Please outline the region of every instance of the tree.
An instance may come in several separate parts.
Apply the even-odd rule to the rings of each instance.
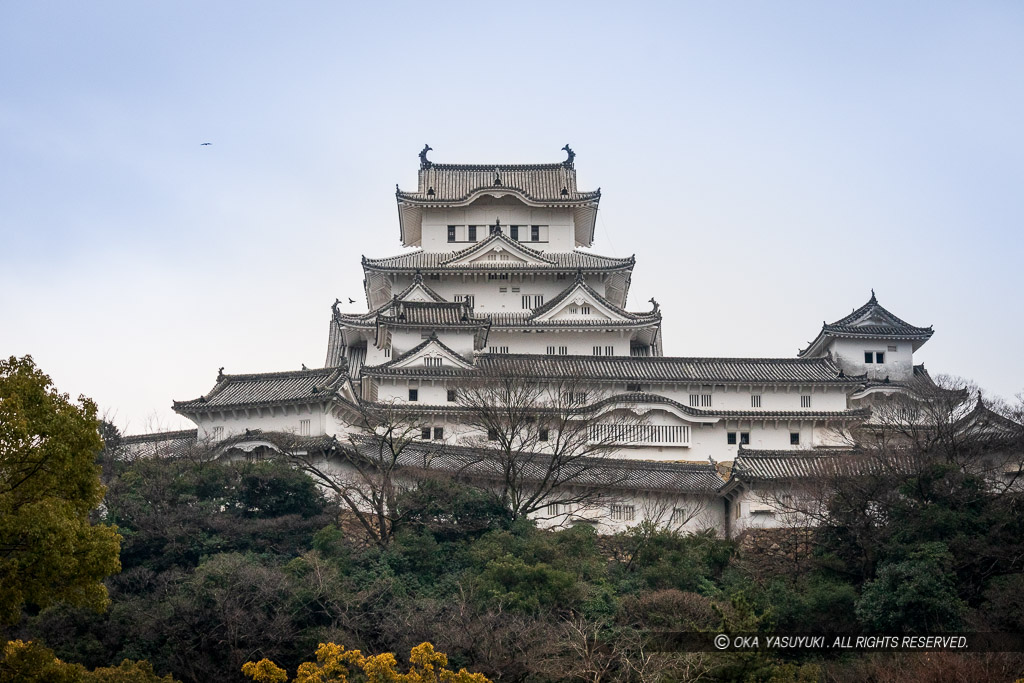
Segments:
[[[306,473],[335,496],[360,525],[368,537],[378,546],[385,547],[393,540],[398,529],[411,511],[398,505],[401,494],[416,487],[411,473],[429,466],[431,458],[440,448],[428,443],[424,447],[419,422],[398,404],[361,403],[349,404],[355,429],[337,448],[324,450],[305,448],[301,437],[277,438],[278,451],[291,463]],[[398,473],[408,465],[414,465],[404,477]]]
[[[500,368],[486,371],[458,391],[458,404],[464,410],[463,421],[472,432],[465,439],[491,467],[486,468],[496,480],[497,494],[514,519],[531,515],[553,504],[566,506],[577,512],[608,496],[613,488],[625,478],[625,470],[603,466],[602,460],[615,453],[624,441],[625,427],[637,421],[634,415],[616,415],[615,425],[602,424],[610,405],[599,400],[594,390],[576,379],[554,379],[542,381],[530,376]]]
[[[55,389],[49,377],[36,367],[31,356],[0,361],[0,622],[15,622],[24,604],[44,606],[61,600],[102,609],[108,601],[102,579],[120,568],[118,557],[120,539],[114,527],[90,523],[89,513],[101,503],[104,491],[95,462],[102,447],[95,403],[81,396],[76,404]]]
[[[446,655],[436,651],[428,641],[411,649],[409,660],[410,666],[408,673],[402,674],[396,670],[397,662],[393,654],[389,653],[366,657],[358,650],[349,650],[333,643],[321,643],[316,652],[316,662],[305,662],[299,665],[294,683],[346,683],[353,672],[361,670],[367,680],[383,683],[489,683],[489,679],[478,673],[470,673],[463,669],[456,672],[447,669],[448,659]],[[247,662],[242,668],[243,673],[258,683],[286,683],[288,679],[286,672],[267,658],[256,662]]]
[[[80,664],[68,663],[56,658],[51,650],[36,643],[17,640],[6,643],[0,653],[0,683],[177,683],[170,675],[159,677],[147,661],[137,662],[125,659],[116,667],[101,667],[89,672]]]

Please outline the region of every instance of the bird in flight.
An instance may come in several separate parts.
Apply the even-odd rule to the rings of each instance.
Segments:
[[[354,299],[350,298],[348,298],[348,302],[351,304],[357,303],[356,302]]]
[[[201,143],[201,146],[209,146],[213,144],[210,142],[203,142],[205,143]]]

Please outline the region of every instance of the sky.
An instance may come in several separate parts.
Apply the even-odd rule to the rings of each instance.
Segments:
[[[360,259],[401,253],[394,187],[415,188],[419,150],[428,142],[437,163],[540,163],[562,161],[566,142],[574,148],[580,189],[602,189],[594,253],[637,257],[628,307],[648,311],[651,296],[662,304],[665,355],[791,357],[829,323],[866,302],[874,288],[882,305],[914,325],[935,327],[934,337],[914,356],[931,371],[971,378],[989,393],[1010,397],[1024,389],[1022,286],[1024,196],[1024,4],[1017,2],[516,2],[62,2],[0,1],[0,356],[31,354],[62,392],[90,396],[127,433],[191,427],[170,405],[210,391],[220,366],[228,373],[277,371],[324,364],[331,302],[353,297],[365,311]]]

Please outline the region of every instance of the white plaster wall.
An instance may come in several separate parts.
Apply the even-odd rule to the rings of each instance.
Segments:
[[[571,251],[575,245],[575,229],[571,209],[530,208],[517,200],[506,199],[496,202],[485,197],[464,208],[425,208],[422,223],[422,247],[428,252],[448,252],[462,249],[473,244],[468,239],[466,226],[477,225],[477,243],[490,235],[489,226],[500,220],[505,235],[509,236],[508,225],[520,225],[519,241],[532,248],[543,251]],[[542,226],[539,242],[530,241],[530,225]],[[448,242],[448,225],[457,225],[457,241],[453,243]]]
[[[272,408],[250,409],[247,413],[243,411],[237,416],[230,413],[223,415],[219,413],[206,414],[190,419],[197,424],[199,440],[213,439],[213,428],[224,427],[223,438],[244,434],[246,429],[283,432],[300,434],[300,420],[310,420],[310,436],[317,436],[325,434],[326,419],[324,411],[318,406],[285,406]]]
[[[509,346],[509,353],[534,354],[547,354],[549,346],[555,346],[555,355],[559,354],[559,348],[563,346],[567,347],[567,355],[593,355],[593,346],[600,346],[604,356],[608,346],[613,347],[613,356],[629,356],[631,330],[607,332],[577,332],[550,330],[539,332],[499,332],[492,329],[488,336],[487,347]]]
[[[591,523],[600,534],[612,534],[624,531],[645,521],[649,521],[661,527],[688,534],[711,529],[721,536],[725,536],[725,507],[722,499],[713,493],[688,493],[646,492],[626,492],[602,493],[601,498],[585,504],[560,505],[558,513],[553,514],[544,508],[530,515],[541,528],[565,527],[577,523]],[[612,519],[612,505],[633,506],[633,519]],[[673,510],[678,508],[683,511],[681,520],[673,522]]]
[[[474,347],[474,336],[472,331],[466,330],[452,330],[420,328],[392,328],[391,333],[392,354],[390,359],[384,358],[382,362],[399,357],[422,343],[435,332],[440,341],[457,353],[466,358],[472,358]]]
[[[852,387],[777,385],[754,386],[746,385],[718,385],[651,383],[640,382],[644,390],[668,397],[688,406],[690,394],[712,394],[711,408],[717,410],[759,410],[752,407],[751,396],[756,394],[761,396],[761,411],[806,411],[811,412],[847,410],[847,393]],[[801,408],[801,395],[811,395],[811,408]],[[626,383],[616,385],[625,389]]]
[[[847,375],[858,375],[867,373],[870,378],[883,379],[887,376],[893,381],[902,381],[910,379],[913,373],[913,348],[911,342],[902,341],[843,339],[831,339],[827,348],[831,350],[834,359]],[[864,363],[864,355],[866,351],[885,353],[884,363],[880,365],[875,363],[869,364]],[[897,351],[888,351],[888,346],[895,346]]]
[[[725,503],[730,506],[730,534],[734,537],[749,529],[794,528],[799,528],[813,525],[813,521],[792,508],[800,508],[805,504],[795,498],[793,503],[782,498],[786,491],[767,489],[744,489],[730,502]]]
[[[487,273],[445,274],[437,281],[425,275],[424,283],[448,301],[455,301],[455,295],[473,295],[475,313],[520,313],[528,311],[522,307],[522,295],[543,296],[546,304],[575,283],[575,277],[567,276],[560,281],[555,274],[543,274],[521,273],[496,269],[495,273],[508,272],[508,280],[489,279]],[[398,275],[391,291],[397,294],[413,283],[413,275]],[[599,276],[585,275],[586,283],[604,296],[606,286]]]

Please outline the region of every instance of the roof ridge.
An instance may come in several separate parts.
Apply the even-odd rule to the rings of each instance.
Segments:
[[[223,374],[217,383],[229,381],[247,381],[253,379],[277,379],[306,376],[318,373],[325,373],[330,374],[334,371],[342,370],[346,367],[343,365],[329,366],[321,368],[309,368],[296,370],[261,373]]]

